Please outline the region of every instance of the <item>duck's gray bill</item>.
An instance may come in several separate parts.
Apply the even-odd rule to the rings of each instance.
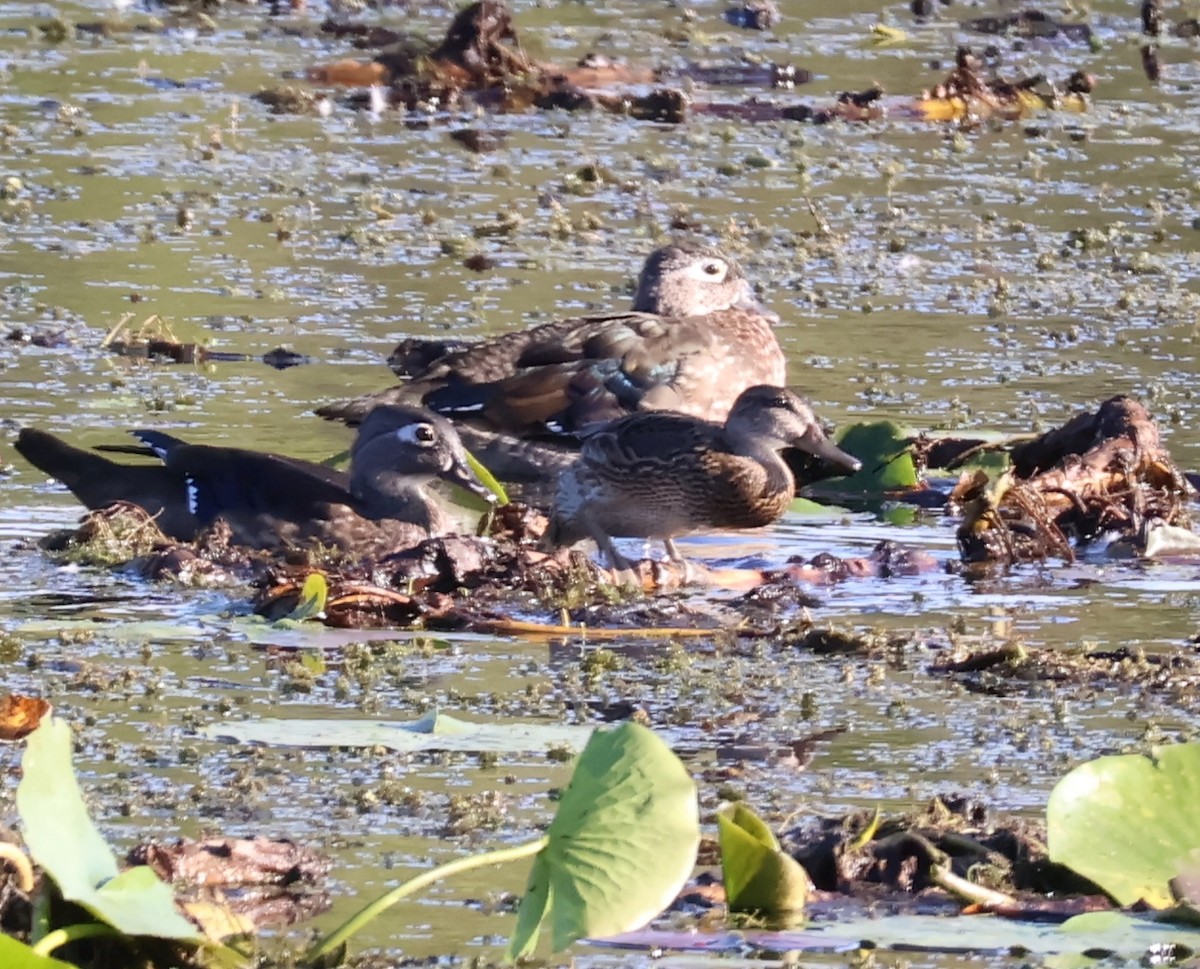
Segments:
[[[455,457],[450,465],[439,475],[442,479],[457,485],[491,503],[495,503],[497,499],[496,495],[483,484],[463,459]]]
[[[841,467],[852,473],[861,469],[862,462],[843,451],[830,442],[819,429],[811,428],[804,436],[795,442],[795,446],[836,466]]]

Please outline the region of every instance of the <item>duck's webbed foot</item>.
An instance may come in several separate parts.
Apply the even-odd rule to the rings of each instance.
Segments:
[[[590,526],[590,530],[599,548],[607,559],[614,573],[614,583],[619,586],[632,587],[639,590],[643,588],[643,582],[636,568],[619,552],[610,536],[602,530],[595,526]]]

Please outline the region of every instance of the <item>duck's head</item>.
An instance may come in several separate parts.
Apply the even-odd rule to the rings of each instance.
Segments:
[[[838,448],[829,440],[806,400],[788,388],[763,385],[756,385],[742,392],[735,402],[726,420],[727,433],[735,439],[751,438],[777,450],[787,447],[795,447],[850,472],[861,469],[861,462]]]
[[[668,317],[682,317],[704,315],[734,308],[752,311],[773,322],[778,322],[778,316],[762,305],[750,284],[733,261],[718,249],[700,244],[677,243],[657,249],[648,256],[641,273],[633,307],[634,311],[654,313]]]
[[[390,405],[375,407],[363,421],[351,450],[351,489],[360,499],[371,495],[400,496],[436,479],[448,481],[490,501],[495,499],[471,469],[467,461],[465,448],[456,430],[448,420],[421,407],[406,405]]]

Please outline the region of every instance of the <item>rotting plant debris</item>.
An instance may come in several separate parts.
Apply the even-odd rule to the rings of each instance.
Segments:
[[[214,837],[202,840],[180,839],[170,844],[150,840],[134,847],[126,858],[130,865],[148,865],[165,881],[181,889],[186,907],[216,899],[257,931],[297,924],[330,908],[330,895],[322,888],[333,862],[320,852],[283,839]]]
[[[523,49],[510,9],[501,0],[478,0],[458,12],[440,43],[436,45],[421,37],[358,25],[327,22],[322,29],[337,36],[352,36],[359,47],[381,46],[372,63],[344,60],[310,70],[307,78],[314,83],[374,88],[371,96],[352,99],[375,108],[387,103],[413,109],[454,110],[464,106],[465,96],[481,107],[508,112],[531,109],[599,110],[662,123],[679,123],[694,115],[707,115],[750,123],[792,120],[816,123],[875,120],[892,113],[935,121],[974,120],[992,117],[1015,119],[1038,109],[1067,107],[1081,111],[1096,81],[1083,71],[1075,71],[1060,89],[1048,84],[1041,74],[1015,82],[982,75],[982,62],[967,48],[959,48],[954,69],[944,81],[905,103],[887,103],[882,87],[841,94],[831,106],[778,103],[754,97],[739,103],[706,101],[695,96],[696,85],[717,84],[789,89],[810,79],[809,72],[791,65],[690,65],[669,76],[664,71],[631,65],[592,53],[571,67],[531,60]],[[256,97],[276,111],[310,111],[312,106],[287,88],[261,91]],[[638,91],[649,85],[662,85],[646,94]]]
[[[1043,825],[1026,821],[994,822],[985,804],[959,795],[936,797],[919,813],[883,820],[864,810],[838,818],[816,818],[782,836],[785,847],[802,864],[819,890],[866,900],[886,898],[898,906],[912,908],[919,903],[912,897],[921,893],[919,907],[926,912],[938,902],[926,891],[941,884],[935,870],[943,867],[953,875],[1008,894],[1083,893],[1083,898],[1067,899],[1057,912],[1045,915],[1058,921],[1081,911],[1112,908],[1093,885],[1048,858]],[[961,906],[948,895],[941,896],[947,913],[958,911]]]
[[[1015,564],[1055,557],[1073,561],[1072,541],[1085,544],[1103,535],[1115,535],[1136,543],[1152,522],[1184,527],[1190,523],[1185,506],[1193,490],[1161,444],[1158,429],[1145,407],[1131,398],[1120,396],[1105,401],[1096,412],[1077,416],[1066,424],[1012,450],[1013,470],[993,484],[981,472],[963,474],[951,497],[963,509],[964,518],[957,535],[961,555],[966,562]]]

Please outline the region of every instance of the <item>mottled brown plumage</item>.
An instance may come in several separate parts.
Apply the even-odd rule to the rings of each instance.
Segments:
[[[568,463],[575,445],[575,435],[593,425],[639,411],[668,409],[710,420],[723,420],[740,392],[756,383],[783,384],[786,364],[772,327],[778,319],[758,303],[750,286],[735,265],[715,248],[674,244],[657,250],[646,260],[632,311],[559,320],[476,344],[407,340],[392,356],[394,368],[411,382],[376,394],[318,409],[320,415],[355,422],[379,403],[418,399],[432,410],[456,419],[469,445],[494,472],[514,480],[536,480]]]
[[[617,569],[628,570],[628,565],[612,544],[612,537],[641,537],[663,540],[672,558],[679,558],[672,542],[675,536],[701,531],[752,528],[768,525],[783,515],[793,497],[796,483],[791,470],[778,451],[792,446],[853,472],[860,462],[830,444],[807,403],[789,389],[771,386],[756,386],[741,392],[723,425],[680,414],[660,412],[634,415],[618,420],[586,438],[579,458],[561,475],[552,516],[551,539],[568,545],[587,537],[595,539]]]

